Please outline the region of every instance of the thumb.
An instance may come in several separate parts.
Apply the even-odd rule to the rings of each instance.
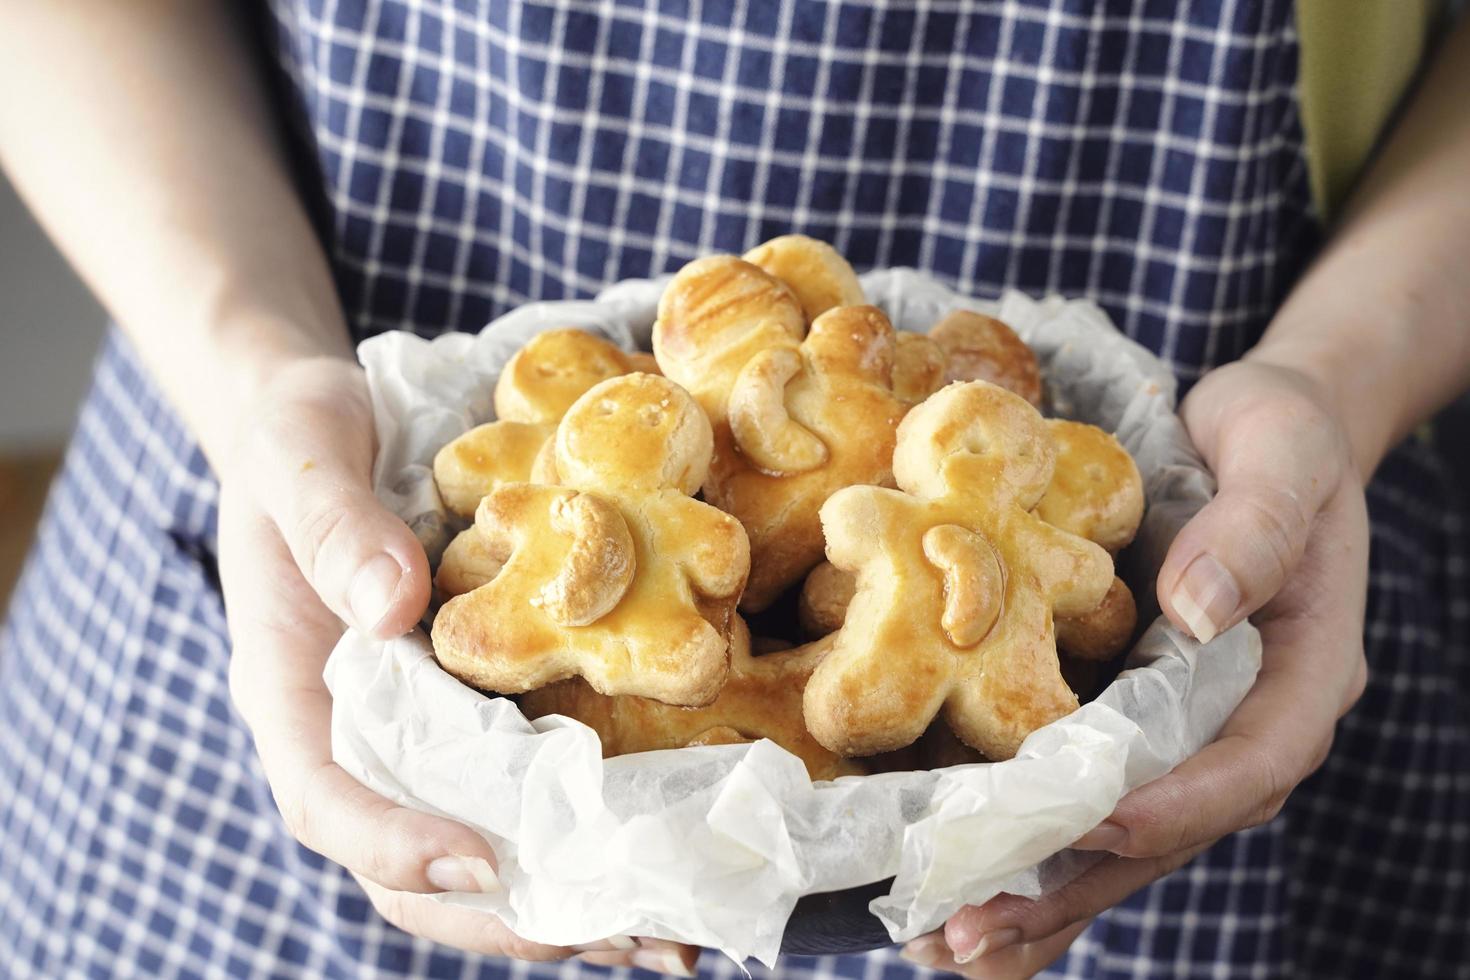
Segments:
[[[1289,393],[1231,392],[1223,401],[1205,389],[1203,400],[1185,406],[1184,416],[1192,438],[1218,478],[1218,494],[1185,525],[1172,544],[1158,577],[1158,596],[1162,609],[1176,625],[1205,643],[1259,609],[1277,593],[1301,558],[1317,514],[1344,477],[1345,450],[1335,422],[1309,398]]]
[[[351,383],[328,398],[315,397],[274,413],[254,443],[260,447],[251,480],[262,508],[276,524],[303,576],[333,614],[363,633],[380,638],[401,635],[414,627],[427,607],[430,588],[428,562],[422,546],[408,526],[379,502],[370,487],[373,446],[372,410],[365,393]]]

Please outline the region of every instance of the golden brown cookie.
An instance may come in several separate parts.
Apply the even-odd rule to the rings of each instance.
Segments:
[[[805,636],[815,639],[833,633],[841,627],[856,587],[856,577],[851,573],[839,569],[826,560],[813,568],[804,581],[798,600],[798,622]]]
[[[806,320],[810,322],[830,309],[842,306],[864,305],[866,301],[858,278],[849,264],[830,244],[806,236],[793,234],[772,239],[746,253],[743,259],[789,286],[800,303]]]
[[[480,501],[475,526],[492,555],[507,555],[499,574],[484,585],[449,600],[438,613],[431,632],[436,655],[447,672],[476,687],[506,693],[529,691],[572,676],[583,676],[594,689],[609,694],[634,694],[675,704],[704,705],[715,698],[728,671],[728,638],[733,611],[750,564],[745,535],[736,520],[690,497],[706,475],[711,451],[710,425],[691,397],[671,381],[648,374],[629,374],[600,383],[575,401],[558,427],[555,444],[560,487],[520,483],[501,486]]]
[[[707,501],[739,518],[751,541],[752,569],[741,609],[760,611],[822,558],[823,546],[818,508],[833,491],[853,484],[891,484],[891,456],[896,425],[906,409],[890,389],[895,337],[886,317],[873,306],[838,307],[820,315],[802,341],[802,312],[789,288],[754,266],[734,257],[714,257],[691,263],[675,277],[664,294],[653,336],[655,352],[666,375],[691,388],[713,424],[715,452],[703,493]]]
[[[1097,607],[1082,614],[1071,616],[1058,616],[1054,622],[1058,647],[1066,654],[1084,660],[1107,661],[1126,649],[1137,625],[1137,611],[1132,593],[1120,578],[1115,577],[1106,595]]]
[[[1113,435],[1096,426],[1070,420],[1050,419],[1047,424],[1057,455],[1056,470],[1051,484],[1037,506],[1037,515],[1057,527],[1095,542],[1114,554],[1132,542],[1143,516],[1145,500],[1141,476],[1133,459]]]
[[[1112,561],[1101,547],[1048,525],[1030,512],[1051,481],[1055,455],[1043,419],[1029,403],[994,384],[975,382],[947,386],[909,413],[900,427],[893,468],[900,490],[858,486],[837,491],[820,510],[831,563],[857,575],[857,590],[829,656],[818,666],[804,696],[807,727],[823,745],[842,756],[868,755],[913,743],[940,712],[961,739],[994,760],[1009,759],[1029,733],[1077,708],[1077,701],[1060,676],[1052,616],[1082,613],[1100,604],[1112,580]]]
[[[436,598],[441,604],[456,596],[464,594],[490,582],[499,574],[509,554],[503,545],[493,541],[473,525],[453,538],[443,553],[434,580]]]
[[[1040,406],[1042,391],[1039,363],[1034,353],[1007,324],[993,317],[969,310],[954,310],[933,327],[928,336],[944,351],[947,362],[946,379],[951,382],[981,380],[996,384],[1020,396],[1034,406]]]
[[[893,374],[893,387],[895,395],[906,404],[911,406],[919,403],[946,384],[947,358],[942,348],[928,336],[910,331],[898,331],[895,364]]]
[[[626,353],[607,341],[583,331],[569,328],[547,331],[535,336],[511,358],[502,371],[493,396],[498,419],[471,429],[441,448],[432,465],[436,484],[446,508],[463,519],[472,519],[480,499],[499,485],[536,479],[532,476],[533,463],[550,441],[559,420],[574,401],[594,385],[611,377],[649,369],[651,355]]]
[[[802,689],[826,649],[817,644],[756,657],[751,655],[748,630],[737,616],[731,633],[731,661],[728,679],[714,702],[702,708],[679,708],[642,697],[605,697],[580,680],[569,680],[520,696],[521,709],[531,719],[555,713],[576,719],[596,730],[602,742],[604,757],[703,744],[728,744],[768,738],[801,758],[813,780],[833,779],[843,775],[862,774],[862,768],[827,751],[810,736],[802,723]]]

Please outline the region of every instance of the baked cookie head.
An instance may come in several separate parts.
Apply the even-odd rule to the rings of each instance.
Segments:
[[[797,297],[806,319],[813,322],[822,314],[836,307],[862,305],[866,302],[860,283],[850,264],[828,243],[802,235],[793,234],[772,239],[746,253],[744,259],[787,285]]]
[[[891,387],[897,340],[896,335],[886,315],[876,307],[865,305],[850,305],[830,309],[815,319],[802,346],[813,370],[818,374],[841,375]]]
[[[582,394],[601,381],[637,370],[643,370],[636,355],[625,352],[606,340],[581,330],[569,328],[546,331],[534,336],[507,362],[496,385],[494,401],[497,419],[525,423],[556,423]]]
[[[1034,353],[1008,325],[998,319],[973,311],[956,309],[932,328],[928,336],[944,351],[947,362],[947,381],[990,381],[1018,395],[1034,406],[1041,405],[1042,389],[1039,364]]]
[[[555,447],[555,471],[561,484],[580,488],[646,491],[668,488],[692,496],[706,479],[713,445],[712,432],[708,419],[688,393],[672,382],[658,375],[632,374],[613,378],[596,385],[574,403],[557,428]]]
[[[1061,419],[1051,419],[1046,423],[1058,458],[1053,479],[1037,507],[1038,516],[1055,526],[1095,542],[1115,554],[1132,541],[1141,522],[1145,501],[1141,476],[1132,457],[1113,435],[1094,425]]]
[[[754,265],[732,256],[711,256],[688,263],[675,276],[662,295],[653,332],[654,355],[664,375],[690,390],[716,423],[724,417],[724,397],[736,373],[758,351],[781,346],[796,347],[808,325],[801,306],[787,285]]]
[[[1032,406],[1002,387],[985,382],[952,383],[909,412],[900,425],[892,466],[898,486],[918,496],[938,498],[957,493],[973,493],[978,487],[993,486],[1010,502],[1028,511],[1036,504],[1049,484],[1054,471],[1055,455],[1043,421]]]
[[[831,637],[832,651],[815,672],[803,699],[808,727],[821,744],[842,755],[868,755],[912,744],[940,711],[964,742],[996,760],[1011,757],[1029,732],[1076,709],[1076,699],[1061,677],[1053,631],[1053,616],[1086,612],[1100,604],[1112,579],[1111,559],[1099,546],[1049,526],[1030,511],[1050,481],[1053,456],[1043,419],[1025,400],[985,381],[948,386],[910,412],[899,429],[894,472],[901,490],[854,486],[835,492],[820,509],[829,560],[840,570],[856,575],[856,590],[841,628]]]

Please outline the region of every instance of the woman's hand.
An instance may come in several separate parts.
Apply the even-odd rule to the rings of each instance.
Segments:
[[[1335,724],[1360,696],[1367,678],[1362,636],[1367,579],[1368,524],[1361,479],[1334,408],[1324,390],[1298,371],[1249,359],[1213,371],[1190,393],[1181,410],[1190,435],[1219,481],[1219,493],[1176,537],[1158,578],[1159,601],[1172,622],[1204,642],[1253,614],[1264,643],[1262,669],[1254,686],[1213,743],[1170,773],[1125,796],[1113,814],[1073,846],[1108,852],[1101,862],[1067,886],[1036,901],[1005,895],[954,914],[943,931],[912,941],[904,955],[917,962],[977,978],[1029,977],[1059,957],[1093,917],[1188,861],[1225,835],[1273,819],[1292,790],[1322,763],[1332,742]]]
[[[291,834],[307,847],[350,869],[382,917],[409,932],[463,950],[535,960],[560,959],[590,950],[603,962],[686,974],[697,951],[673,944],[620,937],[578,948],[540,945],[516,937],[493,915],[447,907],[422,897],[442,890],[491,892],[499,888],[493,851],[480,834],[456,822],[395,805],[360,784],[330,759],[330,696],[321,677],[325,661],[347,623],[373,638],[390,638],[412,630],[428,605],[430,578],[426,556],[411,531],[375,499],[369,486],[374,447],[372,413],[362,370],[344,359],[323,357],[296,361],[279,370],[246,415],[239,441],[221,467],[220,569],[233,643],[229,685],[237,708],[250,728],[275,798]]]

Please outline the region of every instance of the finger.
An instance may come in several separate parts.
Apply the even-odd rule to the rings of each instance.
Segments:
[[[565,959],[578,953],[579,948],[546,945],[533,942],[516,935],[495,915],[436,902],[423,896],[393,891],[358,876],[359,882],[375,908],[384,919],[404,932],[465,951],[531,961],[551,961]]]
[[[1138,857],[1165,855],[1274,818],[1291,790],[1322,763],[1329,749],[1336,721],[1360,695],[1366,678],[1362,649],[1363,597],[1366,590],[1366,518],[1359,493],[1343,492],[1322,511],[1322,527],[1299,567],[1304,584],[1294,584],[1263,612],[1261,628],[1264,651],[1261,673],[1251,691],[1225,724],[1217,740],[1167,774],[1126,795],[1109,819],[1073,846]]]
[[[1308,397],[1277,394],[1255,400],[1217,395],[1208,377],[1186,402],[1184,416],[1191,436],[1218,478],[1218,494],[1185,525],[1172,544],[1157,580],[1159,602],[1171,621],[1205,643],[1264,605],[1281,587],[1301,557],[1319,509],[1342,481],[1346,451],[1334,421]]]
[[[222,511],[220,564],[234,649],[230,669],[231,696],[251,731],[267,777],[289,830],[303,845],[379,883],[399,891],[487,891],[499,888],[492,849],[480,834],[455,822],[395,805],[357,782],[330,759],[331,700],[321,677],[325,660],[342,629],[328,610],[315,601],[269,521],[260,515],[236,515],[232,499]]]
[[[295,562],[314,591],[339,618],[367,634],[382,637],[401,635],[413,627],[427,608],[430,586],[427,557],[411,529],[382,505],[370,490],[374,446],[371,406],[355,367],[343,366],[353,380],[330,386],[315,399],[296,399],[263,422],[251,445],[253,494],[280,529]]]
[[[992,961],[1000,966],[1010,961],[999,957],[1006,950],[1038,943],[1038,956],[1053,949],[1052,938],[1065,936],[1067,945],[1093,917],[1114,906],[1144,886],[1182,867],[1206,848],[1201,846],[1155,858],[1138,859],[1109,856],[1068,884],[1034,901],[1005,893],[979,906],[966,906],[949,919],[944,930],[945,941],[959,965]],[[1027,962],[1024,956],[1016,957],[1022,963]]]
[[[997,948],[995,952],[980,956],[964,963],[959,963],[945,941],[943,932],[935,932],[919,938],[906,945],[900,955],[911,962],[937,971],[957,974],[975,980],[1019,980],[1032,977],[1057,961],[1093,920],[1087,919],[1076,923],[1043,940]]]
[[[668,976],[685,977],[697,977],[698,947],[639,936],[636,949],[584,953],[578,958],[595,965],[609,967],[629,967],[642,969]]]

